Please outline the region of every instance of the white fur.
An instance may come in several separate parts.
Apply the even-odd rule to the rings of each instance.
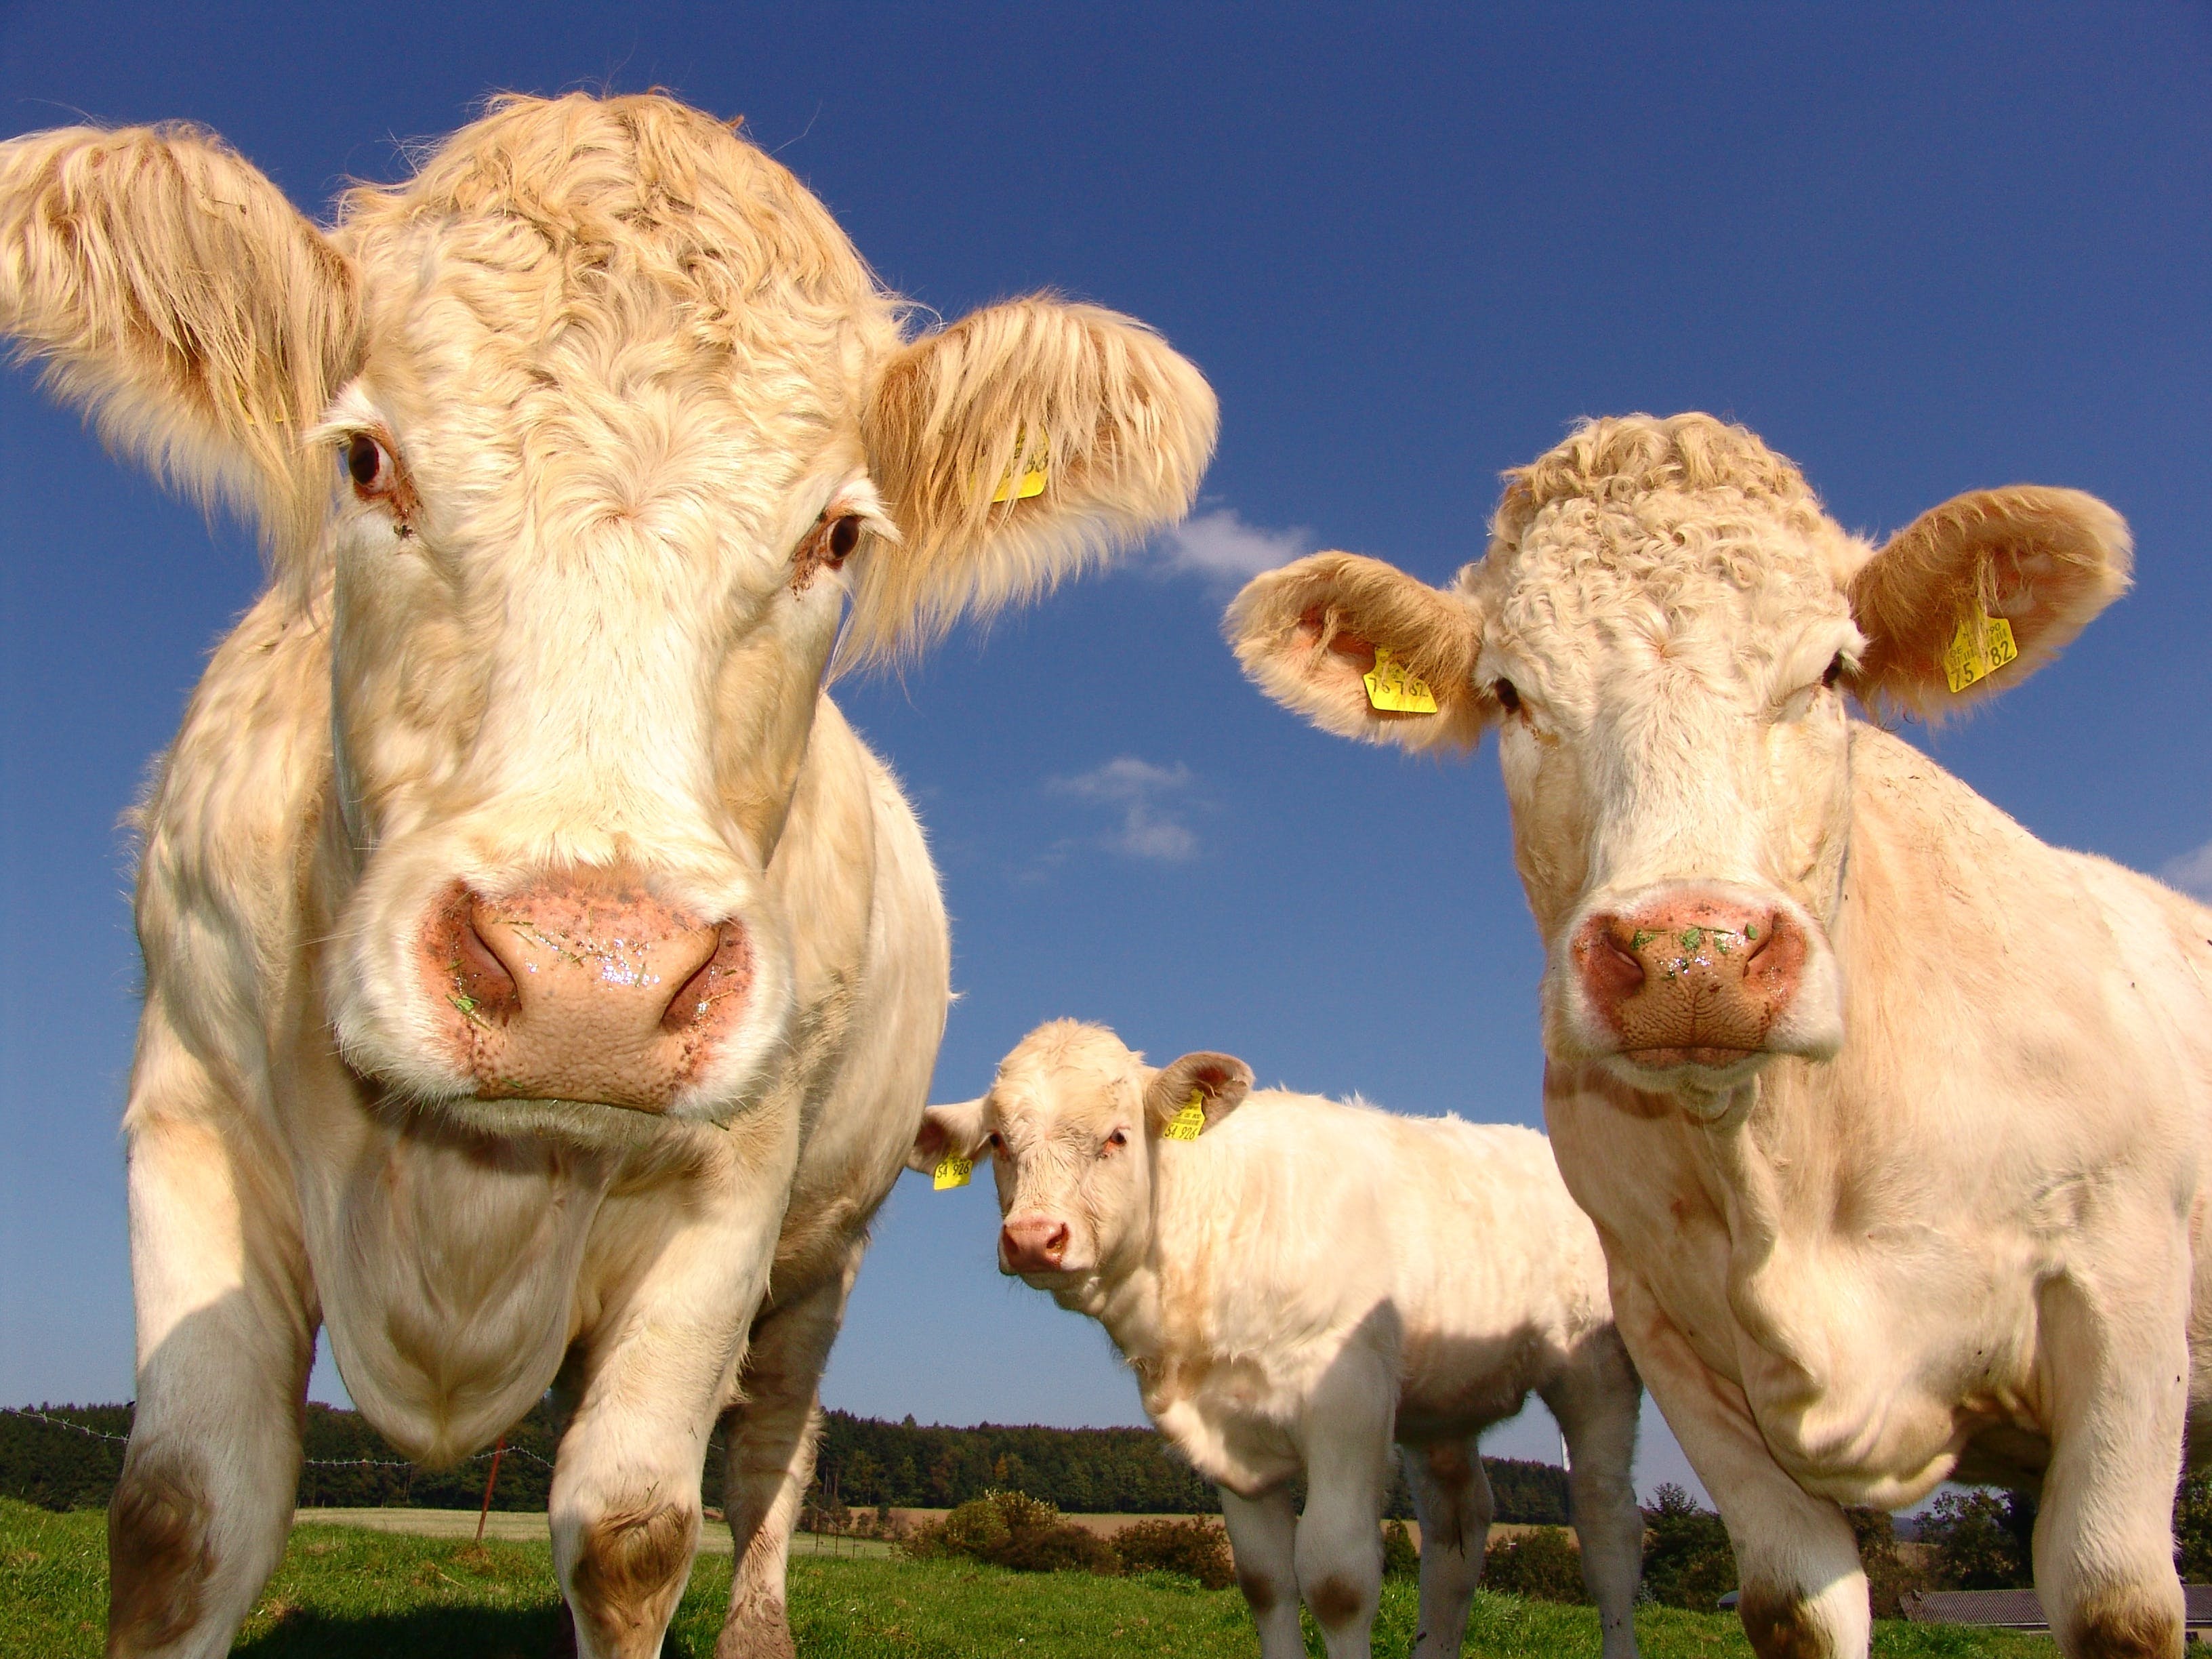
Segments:
[[[1629,1477],[1640,1389],[1613,1329],[1596,1235],[1567,1196],[1543,1136],[1516,1127],[1403,1116],[1274,1089],[1214,1099],[1198,1139],[1165,1140],[1159,1132],[1186,1091],[1100,1028],[1060,1023],[1034,1031],[1003,1063],[989,1094],[965,1108],[932,1108],[915,1163],[952,1146],[992,1156],[1004,1215],[1065,1222],[1071,1229],[1066,1272],[1024,1276],[1066,1307],[1098,1319],[1138,1377],[1147,1413],[1201,1473],[1218,1483],[1266,1659],[1302,1654],[1296,1601],[1304,1593],[1333,1656],[1366,1655],[1379,1587],[1378,1521],[1394,1438],[1401,1447],[1423,1524],[1421,1659],[1457,1654],[1492,1510],[1475,1439],[1537,1392],[1558,1417],[1573,1452],[1571,1480],[1587,1579],[1601,1613],[1607,1659],[1629,1659],[1643,1528]],[[1303,1471],[1310,1495],[1303,1518],[1291,1515],[1286,1482]]]

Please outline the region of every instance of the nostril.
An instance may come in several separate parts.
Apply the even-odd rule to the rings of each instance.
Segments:
[[[1069,1230],[1064,1223],[1056,1227],[1042,1245],[1044,1255],[1056,1263],[1064,1257],[1069,1237]]]
[[[718,1004],[742,995],[750,984],[750,956],[741,931],[733,924],[725,924],[708,935],[711,945],[704,960],[680,982],[664,1011],[660,1023],[664,1030],[674,1034],[707,1021]]]
[[[1747,966],[1771,945],[1785,924],[1779,912],[1769,912],[1763,919],[1745,921],[1740,931],[1746,945],[1742,960]]]
[[[482,931],[479,923],[481,904],[472,895],[462,912],[455,935],[452,968],[457,998],[468,1003],[462,1012],[473,1016],[505,1018],[519,1005],[521,992],[514,974]]]

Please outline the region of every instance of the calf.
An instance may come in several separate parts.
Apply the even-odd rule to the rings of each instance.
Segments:
[[[1631,1659],[1643,1528],[1630,1477],[1641,1389],[1612,1322],[1597,1238],[1562,1186],[1544,1137],[1520,1127],[1421,1120],[1278,1090],[1253,1092],[1250,1067],[1225,1054],[1194,1053],[1155,1070],[1103,1027],[1059,1021],[1033,1030],[1007,1058],[979,1101],[929,1108],[908,1162],[918,1170],[989,1157],[1000,1199],[1000,1267],[1101,1322],[1136,1375],[1148,1414],[1200,1472],[1216,1483],[1265,1659],[1303,1655],[1297,1602],[1303,1594],[1333,1659],[1368,1655],[1382,1568],[1378,1529],[1394,1439],[1400,1444],[1422,1529],[1419,1659],[1458,1655],[1493,1508],[1476,1446],[1483,1428],[1517,1413],[1532,1390],[1553,1410],[1571,1451],[1570,1486],[1585,1580],[1599,1608],[1606,1659]],[[1288,1483],[1303,1472],[1309,1485],[1304,1516],[1293,1514]]]
[[[947,1005],[946,921],[919,826],[895,782],[823,690],[842,621],[848,660],[918,645],[961,612],[1030,592],[1186,507],[1212,445],[1215,405],[1198,374],[1140,325],[1095,308],[1017,300],[918,338],[818,201],[731,127],[664,98],[501,100],[398,186],[356,188],[325,230],[212,137],[186,129],[41,132],[0,146],[0,323],[113,438],[198,491],[242,504],[266,530],[276,580],[217,650],[144,803],[137,911],[147,988],[125,1127],[137,1334],[137,1425],[111,1511],[110,1654],[223,1654],[283,1548],[299,1468],[301,1407],[319,1326],[361,1411],[409,1455],[447,1462],[489,1441],[557,1382],[574,1407],[550,1487],[554,1559],[585,1656],[657,1655],[698,1539],[702,1459],[720,1419],[738,1566],[718,1659],[790,1655],[783,1568],[811,1455],[817,1387],[873,1213],[913,1140]]]
[[[1547,1121],[1566,1184],[1597,1224],[1627,1347],[1727,1522],[1741,1571],[1742,1623],[1761,1656],[1863,1656],[1869,1640],[1867,1592],[1843,1504],[1908,1506],[1947,1479],[2040,1487],[2035,1576],[2063,1650],[2101,1659],[2180,1653],[2183,1624],[2169,1524],[2185,1429],[2212,1430],[2212,1274],[2199,1167],[2212,1106],[2212,912],[2107,860],[2051,848],[1844,701],[1939,714],[2000,690],[2051,656],[2127,585],[2131,545],[2118,514],[2078,491],[2024,486],[1967,495],[1928,512],[1877,550],[1829,518],[1796,469],[1742,428],[1691,415],[1594,421],[1509,480],[1487,554],[1442,592],[1372,560],[1323,553],[1255,580],[1233,605],[1229,629],[1248,671],[1273,696],[1329,730],[1422,748],[1468,747],[1496,726],[1521,878],[1549,957],[1541,987]]]

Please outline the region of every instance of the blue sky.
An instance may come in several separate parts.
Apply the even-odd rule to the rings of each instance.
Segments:
[[[0,9],[0,131],[185,117],[218,130],[313,213],[347,176],[396,177],[398,141],[447,131],[489,90],[664,86],[747,125],[818,191],[889,283],[945,314],[1042,286],[1109,304],[1154,322],[1210,375],[1224,404],[1223,444],[1194,523],[1113,574],[951,641],[904,676],[847,685],[844,705],[902,775],[932,835],[954,921],[957,988],[937,1097],[972,1096],[1024,1030],[1061,1014],[1105,1020],[1158,1059],[1203,1046],[1242,1054],[1267,1081],[1480,1118],[1537,1119],[1536,941],[1510,868],[1494,762],[1419,763],[1310,732],[1245,687],[1218,636],[1222,603],[1253,568],[1322,545],[1375,552],[1438,580],[1479,550],[1499,469],[1532,458],[1584,414],[1702,408],[1742,419],[1798,461],[1847,526],[1887,531],[1958,490],[2025,479],[2090,489],[2130,518],[2140,584],[2057,665],[1985,714],[1927,740],[1940,759],[2046,838],[2212,884],[2212,774],[2203,729],[2212,580],[2204,541],[2212,380],[2212,21],[2189,6],[1464,8],[417,7],[119,6],[19,0]],[[0,1401],[127,1397],[131,1350],[117,1122],[135,1009],[122,812],[217,636],[259,581],[251,540],[121,470],[19,372],[0,386]],[[992,1271],[988,1183],[939,1196],[910,1176],[887,1206],[824,1392],[831,1405],[925,1420],[1136,1421],[1136,1395],[1092,1328]],[[1654,1435],[1638,1484],[1680,1472],[1679,1453]],[[1553,1450],[1540,1424],[1493,1437],[1506,1450]]]

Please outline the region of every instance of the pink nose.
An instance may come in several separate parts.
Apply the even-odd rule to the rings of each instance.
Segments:
[[[1769,1033],[1796,994],[1808,951],[1803,931],[1783,909],[1730,902],[1712,895],[1674,890],[1615,912],[1593,913],[1577,931],[1571,945],[1575,969],[1591,1007],[1616,1037],[1620,1054],[1653,1069],[1690,1064],[1724,1067],[1765,1049]]]
[[[1050,1218],[1028,1217],[1009,1219],[1002,1228],[1000,1243],[1001,1271],[1012,1274],[1057,1271],[1061,1267],[1069,1240],[1069,1230],[1064,1222]]]
[[[542,879],[495,900],[456,882],[433,912],[422,939],[425,980],[442,1002],[448,1036],[481,1098],[556,1098],[663,1112],[703,1066],[721,1035],[738,1021],[753,974],[744,928],[733,921],[712,925],[655,896],[630,872],[579,870]]]

